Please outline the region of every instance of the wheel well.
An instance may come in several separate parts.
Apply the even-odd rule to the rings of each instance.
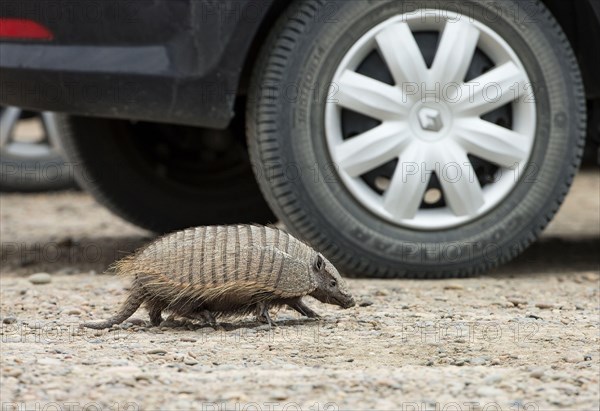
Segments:
[[[254,38],[246,56],[239,82],[237,96],[246,96],[250,80],[259,53],[263,45],[275,24],[279,18],[285,11],[289,7],[292,2],[284,0],[274,0],[270,6],[268,11],[259,28]]]
[[[581,69],[586,93],[588,99],[600,99],[600,79],[597,75],[600,70],[600,55],[597,51],[598,41],[600,38],[600,4],[592,5],[592,0],[571,1],[557,0],[542,0],[553,14],[569,40],[574,50]]]
[[[600,70],[600,53],[595,52],[595,47],[587,47],[596,39],[600,39],[600,5],[592,5],[592,0],[569,1],[559,0],[541,0],[551,11],[566,34],[576,54],[581,70],[588,99],[600,99],[600,78],[596,75]],[[281,0],[274,0],[270,6],[268,12],[255,36],[245,59],[243,68],[238,87],[238,95],[244,96],[246,94],[250,78],[259,52],[276,21],[292,2]]]

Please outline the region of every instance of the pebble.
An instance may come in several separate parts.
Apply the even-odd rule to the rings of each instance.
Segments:
[[[469,363],[473,365],[483,365],[487,363],[487,359],[483,357],[479,357],[475,358],[469,359]]]
[[[135,375],[135,379],[136,381],[140,381],[143,380],[148,381],[152,380],[152,376],[147,374],[142,374],[144,373]]]
[[[478,388],[476,392],[479,396],[487,398],[495,398],[500,396],[503,395],[503,391],[492,387],[487,386],[483,386]]]
[[[17,322],[17,318],[15,317],[6,317],[1,321],[5,324],[12,324]]]
[[[563,361],[567,362],[568,363],[577,363],[583,360],[583,357],[580,355],[576,353],[570,353],[563,357]]]
[[[450,284],[448,284],[443,287],[444,290],[463,290],[464,288],[462,285],[454,283]]]
[[[37,360],[37,363],[41,365],[61,365],[62,363],[63,362],[59,359],[53,358],[41,358]]]
[[[184,364],[191,366],[198,364],[198,361],[194,359],[186,359],[184,362]]]
[[[155,349],[151,349],[145,352],[148,354],[150,354],[163,355],[167,353],[167,351],[163,349],[157,348]]]
[[[527,303],[527,301],[523,299],[514,297],[507,297],[507,300],[515,306],[524,305],[528,304]]]
[[[79,308],[75,307],[64,307],[62,311],[64,313],[68,315],[74,315],[78,316],[82,314],[82,312]]]
[[[9,368],[3,370],[3,375],[10,377],[14,377],[17,378],[21,376],[22,374],[22,370],[15,368]]]
[[[282,401],[287,399],[290,397],[286,393],[281,391],[282,392],[276,391],[278,392],[272,392],[270,395],[271,398],[278,401]]]
[[[498,374],[491,374],[484,379],[484,383],[488,385],[492,385],[497,383],[501,381],[502,380],[502,376]]]
[[[541,379],[545,374],[545,368],[540,367],[535,369],[530,373],[530,377],[538,379]]]
[[[542,309],[550,309],[554,308],[554,304],[549,303],[545,302],[540,302],[535,304],[535,307]]]
[[[37,285],[47,284],[51,282],[52,279],[49,273],[37,273],[29,276],[28,278],[31,283]]]
[[[592,272],[588,272],[590,273],[585,273],[581,276],[586,280],[592,282],[598,282],[600,279],[600,275],[596,273]]]
[[[368,300],[362,300],[364,301],[360,302],[359,306],[362,307],[366,307],[370,306],[374,304],[372,301]]]

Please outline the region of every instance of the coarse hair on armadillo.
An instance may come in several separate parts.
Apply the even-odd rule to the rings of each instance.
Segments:
[[[217,316],[232,316],[245,314],[255,309],[257,305],[266,302],[273,306],[282,305],[294,298],[300,298],[312,292],[317,286],[312,266],[318,253],[309,246],[285,232],[276,228],[252,225],[212,226],[191,228],[166,235],[115,263],[113,267],[117,274],[131,280],[130,296],[117,316],[92,328],[115,324],[115,320],[124,321],[123,316],[131,316],[143,302],[152,315],[165,310],[183,316],[191,316],[199,311],[206,310]]]

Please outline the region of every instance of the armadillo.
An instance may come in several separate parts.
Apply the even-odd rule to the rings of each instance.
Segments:
[[[177,316],[207,321],[214,326],[219,316],[239,316],[252,313],[262,322],[272,323],[269,313],[269,308],[287,306],[307,317],[314,318],[319,316],[302,301],[302,297],[309,295],[322,302],[337,305],[343,308],[352,307],[355,303],[338,271],[323,255],[291,235],[276,228],[254,225],[232,225],[228,226],[206,226],[191,228],[165,235],[118,262],[114,266],[117,273],[131,279],[130,293],[117,315],[105,321],[84,323],[83,326],[96,329],[108,328],[126,321],[143,303],[148,310],[151,323],[157,327],[163,320],[161,314],[165,311]]]

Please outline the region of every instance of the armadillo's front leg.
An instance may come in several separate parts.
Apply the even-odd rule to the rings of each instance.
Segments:
[[[257,304],[256,315],[257,321],[263,322],[267,322],[271,328],[274,325],[270,317],[269,312],[269,304],[265,302],[260,302]]]
[[[195,320],[201,320],[207,323],[212,327],[216,329],[217,327],[217,323],[215,318],[213,314],[208,310],[204,309],[199,309],[201,310],[190,312],[185,314],[185,317]]]
[[[203,318],[211,327],[216,328],[217,325],[216,320],[214,316],[210,311],[205,309],[201,311],[201,315]]]
[[[301,298],[299,298],[291,301],[287,304],[289,307],[295,310],[301,314],[309,318],[319,318],[320,316],[314,311],[305,304],[304,303]]]

